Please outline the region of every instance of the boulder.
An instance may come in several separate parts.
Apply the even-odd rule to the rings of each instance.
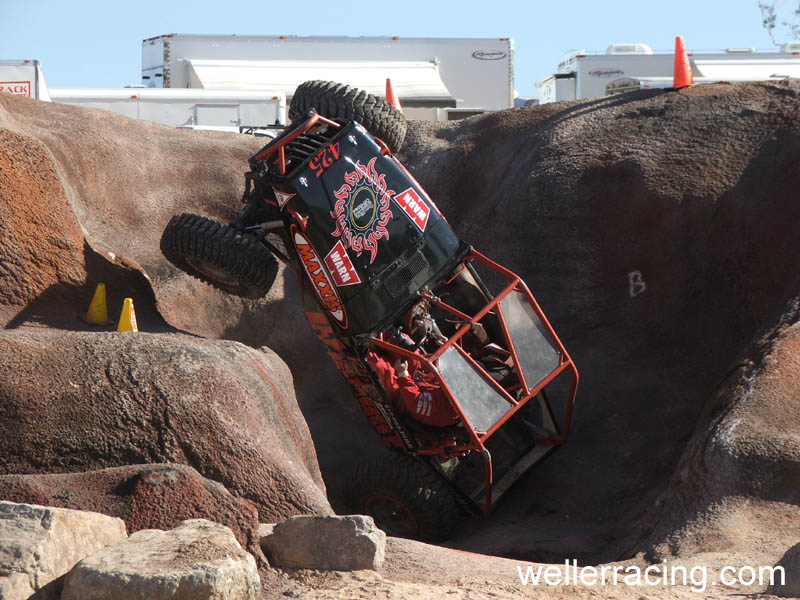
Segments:
[[[296,516],[275,525],[260,528],[262,548],[274,566],[294,568],[346,571],[367,569],[376,570],[383,566],[386,540],[386,534],[376,527],[372,517],[359,515],[317,517],[316,516]]]
[[[38,593],[37,598],[57,598],[62,576],[69,572],[78,561],[107,545],[122,541],[126,536],[125,526],[122,520],[95,513],[34,505],[0,501],[0,598],[7,600],[25,600]]]
[[[786,577],[783,580],[776,578],[775,582],[768,588],[767,592],[780,597],[795,598],[800,598],[800,542],[787,550],[775,567],[783,569],[783,575]]]
[[[252,553],[261,554],[258,529],[258,512],[252,503],[232,495],[222,484],[203,477],[192,467],[179,464],[145,464],[75,473],[28,475],[0,475],[0,497],[15,502],[25,502],[57,507],[93,511],[123,519],[129,534],[144,529],[170,529],[189,519],[204,518],[224,525],[230,528],[241,545]]]
[[[145,530],[135,533],[123,542],[108,546],[79,562],[65,578],[62,600],[257,600],[260,596],[260,580],[255,561],[252,556],[243,550],[227,527],[202,519],[184,521],[180,526],[169,531]]]
[[[796,409],[800,394],[800,301],[799,297],[789,302],[777,323],[764,331],[743,355],[739,365],[708,399],[698,419],[697,427],[666,488],[654,501],[655,511],[650,507],[641,507],[639,531],[641,536],[635,543],[629,540],[631,550],[643,546],[650,549],[650,560],[709,552],[721,548],[744,551],[753,546],[773,551],[781,550],[800,537],[800,446],[800,412]]]
[[[291,375],[283,362],[267,349],[255,350],[236,342],[208,340],[181,334],[67,333],[50,330],[19,329],[0,331],[0,433],[1,474],[36,474],[73,472],[147,463],[178,463],[191,466],[204,477],[221,483],[233,494],[251,501],[257,508],[262,520],[279,520],[295,514],[330,514],[316,460],[313,443],[294,396]],[[170,487],[142,483],[139,496],[143,500],[145,490],[154,497]]]

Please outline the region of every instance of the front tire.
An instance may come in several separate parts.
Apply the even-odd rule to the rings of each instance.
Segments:
[[[373,459],[363,464],[355,471],[346,491],[346,500],[355,513],[371,515],[377,526],[391,536],[408,538],[431,542],[439,542],[445,540],[451,535],[461,516],[460,510],[445,482],[428,467],[410,456],[399,454],[393,454]]]
[[[196,278],[225,292],[244,298],[259,298],[267,293],[274,282],[278,269],[277,260],[265,247],[238,230],[202,216],[190,214],[181,214],[173,217],[165,228],[161,240],[161,252],[175,266]]]
[[[320,115],[333,119],[352,119],[362,124],[370,134],[383,140],[394,154],[402,148],[407,129],[407,122],[403,114],[383,99],[348,85],[327,81],[314,80],[305,82],[296,88],[289,110],[289,117],[293,120],[301,116],[310,109],[316,110]]]

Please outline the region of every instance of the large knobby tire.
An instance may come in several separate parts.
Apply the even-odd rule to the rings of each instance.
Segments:
[[[374,136],[384,141],[393,153],[401,150],[407,128],[407,121],[401,112],[383,99],[348,85],[327,81],[305,81],[296,89],[289,108],[289,117],[293,120],[301,116],[310,109],[314,109],[321,115],[329,118],[354,120],[359,122]]]
[[[427,466],[407,455],[393,454],[365,462],[356,469],[345,492],[346,502],[355,513],[371,515],[377,524],[387,535],[414,539],[430,542],[439,542],[445,540],[451,535],[461,516],[460,510],[446,483]]]
[[[161,249],[164,256],[181,270],[225,292],[245,298],[259,298],[267,293],[274,282],[278,269],[276,258],[261,244],[233,228],[201,216],[190,214],[181,214],[172,217],[161,236]]]

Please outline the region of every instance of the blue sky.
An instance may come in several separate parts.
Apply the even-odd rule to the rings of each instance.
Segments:
[[[557,2],[529,0],[465,0],[454,2],[441,0],[367,1],[340,0],[289,2],[262,0],[257,2],[117,0],[0,0],[0,59],[40,59],[50,87],[117,87],[140,83],[141,40],[166,33],[218,34],[393,35],[412,37],[512,37],[515,48],[515,86],[522,96],[537,96],[535,82],[552,72],[569,49],[603,50],[612,43],[644,42],[656,50],[672,51],[675,35],[683,35],[689,51],[739,47],[772,48],[771,40],[762,26],[757,0],[664,0],[657,2],[642,0],[570,0]],[[776,0],[778,16],[788,18],[798,0]],[[776,41],[789,41],[780,28],[776,32]]]

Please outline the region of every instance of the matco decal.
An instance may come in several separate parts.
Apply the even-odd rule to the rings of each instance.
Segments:
[[[394,199],[416,226],[423,232],[425,231],[430,213],[430,207],[424,202],[413,188],[410,188],[397,195]]]
[[[31,83],[28,81],[17,81],[13,82],[0,82],[0,92],[10,93],[11,94],[31,97]]]
[[[325,263],[335,282],[338,287],[350,285],[360,284],[361,280],[352,263],[343,244],[340,240],[325,258]]]
[[[347,328],[347,317],[340,297],[315,249],[304,235],[298,231],[293,231],[293,241],[307,275],[321,303],[342,328]]]
[[[395,192],[387,188],[385,175],[378,173],[375,165],[378,157],[373,157],[366,166],[359,162],[355,162],[355,170],[347,172],[344,176],[344,184],[334,192],[335,201],[334,210],[330,213],[336,222],[336,228],[330,235],[340,238],[345,249],[352,249],[358,257],[365,251],[370,252],[370,264],[374,263],[378,250],[378,240],[390,238],[386,226],[392,216],[390,205]]]

